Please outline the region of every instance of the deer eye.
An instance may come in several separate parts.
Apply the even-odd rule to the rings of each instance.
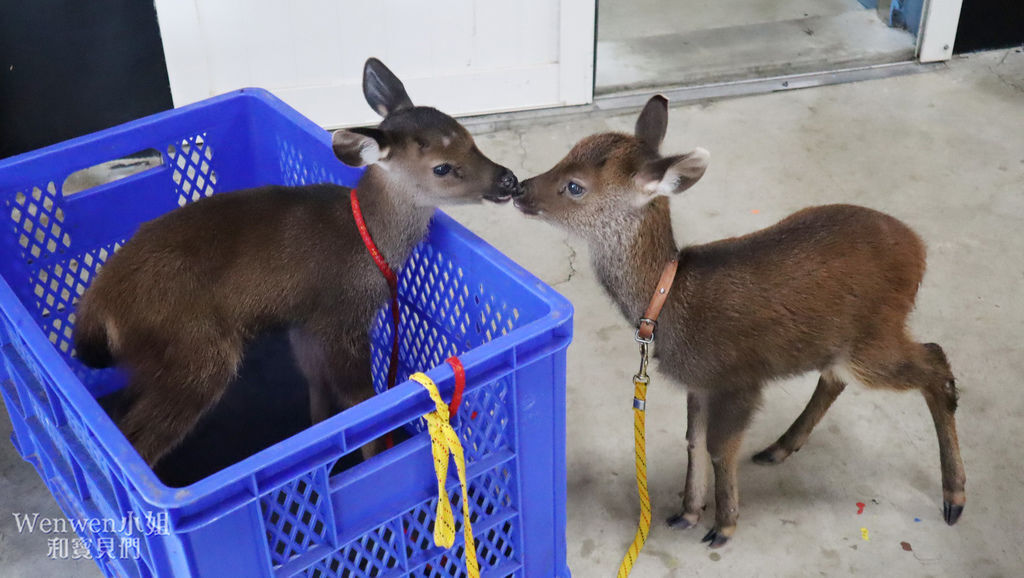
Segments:
[[[433,173],[438,176],[444,176],[450,173],[452,169],[451,165],[447,163],[443,163],[433,167]]]
[[[586,189],[581,185],[574,181],[569,181],[566,187],[566,191],[573,197],[577,198],[582,197],[586,193]]]

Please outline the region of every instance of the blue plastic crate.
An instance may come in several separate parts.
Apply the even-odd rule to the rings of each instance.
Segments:
[[[291,185],[329,181],[352,186],[360,173],[335,160],[327,133],[265,91],[246,89],[0,162],[0,309],[2,313],[0,389],[13,425],[12,441],[21,455],[34,465],[68,517],[121,521],[128,515],[142,523],[82,533],[104,573],[121,576],[297,576],[316,577],[465,576],[460,535],[450,552],[434,547],[431,534],[437,492],[427,434],[420,433],[369,461],[331,477],[330,470],[341,456],[432,409],[427,393],[416,383],[406,382],[185,488],[170,488],[159,482],[95,400],[123,386],[124,378],[114,370],[92,371],[75,361],[72,349],[73,305],[103,262],[145,221],[206,195],[271,183]],[[429,233],[400,275],[400,357],[402,374],[425,369],[446,397],[452,394],[454,375],[443,359],[458,353],[466,369],[467,389],[455,424],[466,449],[474,533],[484,576],[568,577],[565,555],[565,350],[571,339],[572,308],[565,299],[439,211]],[[138,174],[66,197],[63,181],[74,171],[146,149],[160,151],[162,164]],[[391,334],[382,312],[373,331],[375,382],[383,383]],[[461,526],[456,479],[448,485]],[[132,554],[138,537],[138,555],[121,556],[122,542]]]

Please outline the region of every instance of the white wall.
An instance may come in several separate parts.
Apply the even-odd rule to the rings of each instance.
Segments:
[[[267,88],[318,123],[328,127],[368,123],[378,120],[361,96],[361,67],[367,56],[377,56],[403,79],[414,103],[434,105],[452,114],[470,114],[589,102],[592,97],[594,0],[434,0],[430,2],[411,0],[300,0],[287,2],[276,0],[156,0],[174,103],[179,106],[241,87],[256,86]]]

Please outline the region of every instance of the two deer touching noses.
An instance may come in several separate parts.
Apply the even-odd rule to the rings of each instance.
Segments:
[[[668,522],[681,527],[696,526],[706,504],[708,468],[714,472],[715,522],[705,541],[718,548],[735,533],[738,514],[738,470],[740,442],[767,381],[815,370],[822,374],[808,406],[780,439],[753,458],[757,463],[779,463],[799,449],[833,401],[852,378],[869,387],[922,391],[934,421],[939,441],[946,522],[955,524],[965,504],[964,477],[954,419],[958,392],[941,346],[911,340],[905,324],[924,272],[925,252],[921,240],[901,221],[867,208],[841,205],[807,208],[760,232],[680,250],[674,245],[668,198],[689,188],[703,176],[710,155],[704,150],[664,157],[658,152],[667,127],[667,100],[654,96],[640,114],[634,135],[607,133],[584,138],[554,168],[520,184],[512,172],[482,155],[464,126],[436,109],[413,105],[400,80],[378,60],[367,60],[362,90],[369,105],[384,118],[378,127],[336,131],[333,152],[345,164],[367,167],[357,187],[366,223],[386,261],[399,268],[424,236],[436,206],[515,199],[516,208],[586,239],[601,283],[630,322],[639,319],[667,260],[681,263],[658,326],[656,355],[663,371],[687,387],[688,465],[682,511]],[[271,327],[287,327],[296,360],[310,387],[310,418],[318,422],[373,395],[367,332],[375,312],[388,299],[389,289],[360,240],[349,204],[350,189],[333,184],[299,187],[272,186],[217,195],[183,207],[146,224],[105,265],[78,304],[74,346],[79,359],[94,368],[117,364],[128,370],[130,408],[117,425],[151,467],[174,448],[220,398],[240,367],[245,343]],[[383,449],[376,441],[361,449],[367,458]]]

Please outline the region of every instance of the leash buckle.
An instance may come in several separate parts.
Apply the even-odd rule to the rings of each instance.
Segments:
[[[650,344],[654,342],[654,333],[658,323],[652,319],[642,317],[639,321],[637,328],[634,333],[634,338],[637,343]],[[646,338],[639,337],[640,327],[646,323],[652,326],[652,331],[650,337]]]

